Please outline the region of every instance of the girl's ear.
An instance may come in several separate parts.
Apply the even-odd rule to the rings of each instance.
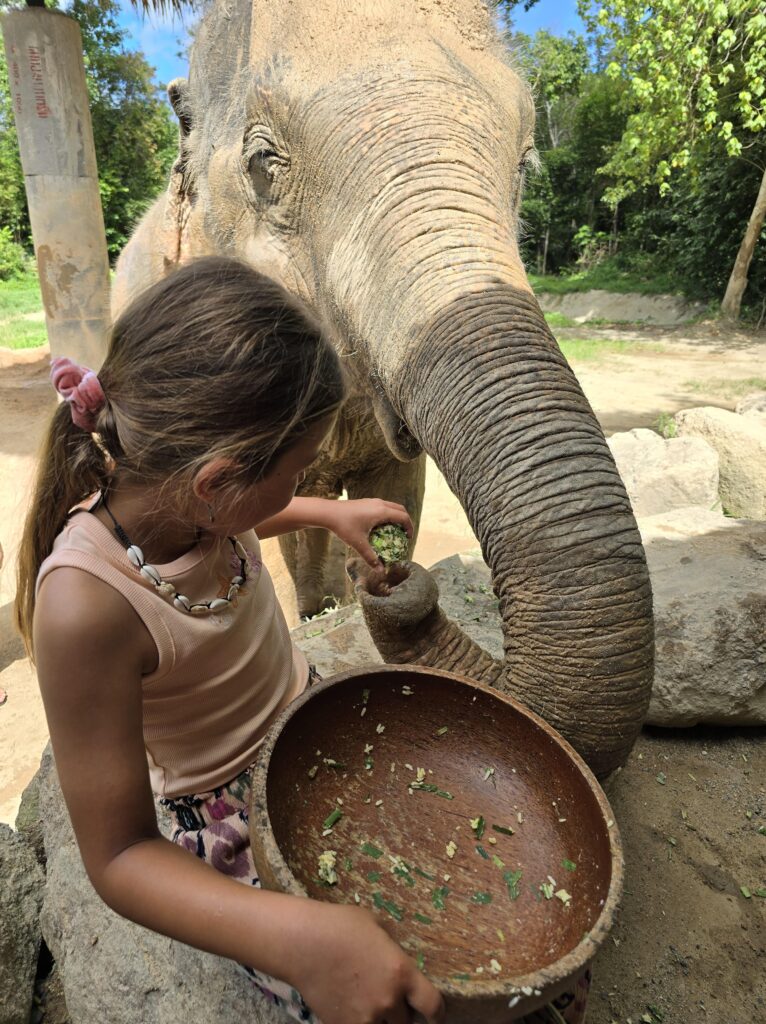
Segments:
[[[236,472],[239,468],[233,460],[223,457],[216,457],[202,466],[195,475],[192,481],[192,491],[199,500],[215,505],[217,499],[221,498],[222,492],[231,488]]]

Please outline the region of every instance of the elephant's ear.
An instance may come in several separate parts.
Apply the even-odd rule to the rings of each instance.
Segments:
[[[165,264],[168,269],[179,262],[183,257],[186,247],[184,243],[191,212],[196,200],[196,190],[190,170],[189,151],[189,143],[193,125],[188,98],[188,83],[186,79],[176,77],[167,87],[168,98],[179,122],[179,146],[178,155],[171,168],[169,186],[166,194],[164,236],[167,251],[163,253]]]

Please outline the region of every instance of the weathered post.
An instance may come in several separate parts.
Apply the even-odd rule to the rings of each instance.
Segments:
[[[96,370],[104,359],[109,318],[109,270],[79,26],[72,18],[38,6],[6,12],[2,20],[9,79],[51,354],[68,356]]]

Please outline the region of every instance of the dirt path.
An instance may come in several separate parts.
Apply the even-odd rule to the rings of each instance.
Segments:
[[[743,897],[739,886],[766,887],[766,838],[756,830],[766,822],[766,764],[763,741],[766,730],[665,732],[652,729],[644,732],[628,765],[607,788],[624,838],[627,862],[626,893],[613,935],[597,961],[589,1024],[692,1024],[751,1024],[766,1020],[766,900]],[[653,425],[660,414],[707,403],[733,409],[742,381],[766,377],[766,336],[702,325],[684,329],[583,327],[558,330],[559,336],[631,340],[662,346],[662,352],[642,348],[572,365],[606,432]],[[13,822],[21,791],[37,769],[47,732],[36,682],[10,626],[14,553],[42,427],[54,404],[47,381],[47,352],[0,354],[0,540],[7,556],[0,577],[0,684],[9,694],[0,714],[0,821]],[[426,566],[448,555],[478,546],[464,515],[435,466],[429,464],[422,530],[415,556]],[[666,785],[656,780],[662,771]]]

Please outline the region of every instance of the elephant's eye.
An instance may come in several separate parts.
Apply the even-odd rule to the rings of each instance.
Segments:
[[[260,195],[265,195],[269,193],[280,169],[289,167],[289,160],[284,154],[279,152],[273,139],[264,132],[256,132],[246,137],[243,154],[243,161],[245,169],[254,190]]]

